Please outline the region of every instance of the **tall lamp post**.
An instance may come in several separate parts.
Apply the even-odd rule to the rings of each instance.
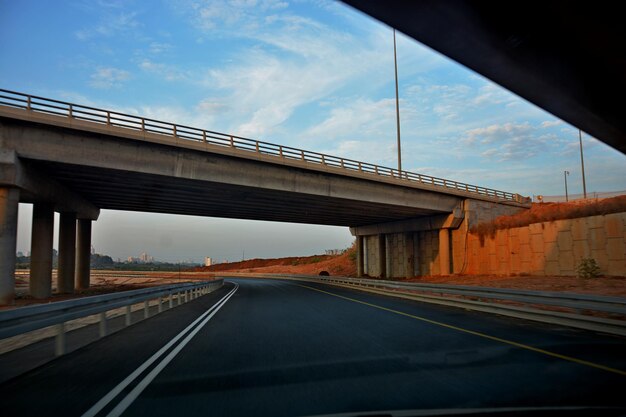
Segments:
[[[394,56],[395,78],[396,107],[397,131],[397,140],[398,162],[398,167],[399,175],[401,175],[402,168],[401,161],[401,150],[400,127],[399,104],[398,81],[397,59],[396,46],[396,38],[395,29],[393,29]]]
[[[586,187],[585,175],[584,164],[583,152],[582,135],[580,128],[579,130],[579,134],[580,152],[581,160],[582,176],[583,192],[583,196],[585,199],[587,198]]]
[[[568,174],[569,176],[569,171],[565,170],[567,171],[564,171],[565,190],[565,194],[566,202],[568,202],[568,193],[567,178]]]

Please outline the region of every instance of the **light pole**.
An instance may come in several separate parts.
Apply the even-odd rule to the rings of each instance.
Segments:
[[[401,150],[400,127],[399,104],[398,81],[397,61],[396,44],[396,40],[395,29],[393,29],[394,54],[395,79],[396,106],[397,131],[397,139],[398,161],[398,167],[399,175],[401,175],[402,168],[401,161]]]
[[[564,171],[565,190],[565,194],[566,202],[568,202],[568,195],[567,178],[568,174],[569,176],[569,171],[565,170],[567,171]]]
[[[586,187],[585,175],[584,164],[583,152],[582,135],[581,131],[579,128],[579,134],[580,152],[581,160],[582,176],[583,192],[583,196],[585,200],[587,198]]]

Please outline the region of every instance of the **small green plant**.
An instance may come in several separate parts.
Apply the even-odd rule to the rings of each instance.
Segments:
[[[576,270],[578,277],[583,278],[595,278],[600,276],[600,269],[595,259],[591,258],[583,258],[578,266]]]
[[[357,257],[357,253],[355,249],[354,251],[349,252],[348,257],[350,261],[354,264],[356,264]]]

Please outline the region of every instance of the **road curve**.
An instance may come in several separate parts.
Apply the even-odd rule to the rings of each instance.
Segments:
[[[232,416],[295,416],[387,410],[499,407],[626,406],[626,399],[621,392],[626,383],[626,339],[588,332],[365,293],[326,285],[284,280],[256,279],[231,279],[222,289],[134,325],[0,385],[4,416],[56,415],[71,416],[149,415],[154,416],[191,415]]]

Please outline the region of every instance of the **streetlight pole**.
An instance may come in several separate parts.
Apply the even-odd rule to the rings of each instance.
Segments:
[[[565,190],[565,194],[566,202],[568,202],[568,195],[567,178],[568,174],[569,176],[569,171],[565,170],[567,171],[564,171]]]
[[[583,196],[586,200],[587,196],[586,187],[585,175],[584,164],[583,151],[582,134],[580,129],[579,128],[579,133],[580,153],[581,160],[582,176],[583,192]]]
[[[402,170],[401,159],[401,150],[400,127],[399,104],[398,81],[397,59],[396,46],[396,38],[395,29],[393,29],[394,56],[395,78],[396,107],[397,131],[397,140],[398,162],[398,167],[399,175]]]

